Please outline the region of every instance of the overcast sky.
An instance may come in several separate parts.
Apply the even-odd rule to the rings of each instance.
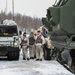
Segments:
[[[27,15],[33,17],[39,17],[40,18],[45,16],[46,14],[46,10],[48,7],[53,5],[55,1],[56,0],[14,0],[14,11],[15,13],[19,13]],[[12,12],[12,0],[7,0],[7,13]],[[0,0],[0,12],[1,10],[5,11],[6,5],[6,0]]]

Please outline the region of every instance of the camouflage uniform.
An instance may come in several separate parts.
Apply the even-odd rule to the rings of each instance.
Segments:
[[[22,36],[21,40],[22,38],[22,44],[21,42],[22,46],[23,57],[24,61],[25,59],[29,60],[30,56],[29,55],[29,49],[28,48],[29,44],[29,40],[27,36]]]
[[[34,46],[35,42],[34,34],[35,33],[31,32],[29,38],[29,45],[30,57],[32,59],[34,58],[34,54],[35,44]]]
[[[39,35],[38,33],[35,39],[36,41],[35,40],[36,50],[36,60],[40,60],[40,62],[43,58],[43,48],[42,48],[45,42],[45,40],[43,36],[42,37],[41,32],[39,32]]]

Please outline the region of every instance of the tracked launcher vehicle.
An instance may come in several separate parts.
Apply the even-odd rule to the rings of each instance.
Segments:
[[[51,41],[53,48],[54,46],[53,51],[51,57],[51,58],[56,60],[60,62],[62,64],[68,69],[73,72],[75,72],[75,0],[56,0],[53,6],[48,8],[47,11],[47,13],[46,18],[42,18],[43,26],[44,24],[46,28],[47,27],[50,33],[49,32]]]
[[[18,60],[19,58],[19,54],[20,50],[19,45],[19,34],[17,25],[0,25],[0,58],[7,58],[9,60]]]

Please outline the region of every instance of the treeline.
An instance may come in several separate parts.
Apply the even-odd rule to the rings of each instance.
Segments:
[[[13,18],[14,20],[18,25],[21,29],[25,28],[29,30],[32,29],[30,28],[36,29],[41,26],[42,22],[41,23],[41,19],[36,17],[35,19],[35,17],[33,18],[29,16],[18,14],[20,13],[14,14],[14,18],[13,15],[11,13],[5,14],[5,12],[1,12],[0,15],[0,23],[4,22],[3,21],[3,20],[8,19],[9,20]]]

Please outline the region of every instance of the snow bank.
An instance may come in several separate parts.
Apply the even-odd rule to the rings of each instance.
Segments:
[[[14,22],[16,21],[6,19],[6,20],[3,21],[3,25],[16,25],[18,24]]]
[[[60,64],[56,61],[48,61],[50,62],[46,61],[43,61],[42,64],[41,62],[39,66],[41,67],[33,68],[34,71],[40,72],[40,75],[75,75],[70,72]],[[38,62],[38,64],[39,64],[39,63]]]

